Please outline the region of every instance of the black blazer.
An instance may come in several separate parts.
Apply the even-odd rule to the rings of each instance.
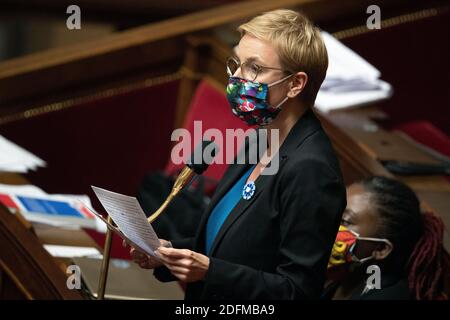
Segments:
[[[241,199],[226,219],[211,247],[209,269],[204,280],[187,284],[185,299],[280,299],[319,298],[322,292],[327,264],[340,222],[342,213],[346,206],[346,193],[338,162],[329,140],[312,110],[308,110],[293,127],[279,150],[279,169],[276,175],[261,175],[255,180],[256,190],[254,196],[249,200]],[[201,221],[195,237],[171,242],[175,248],[185,248],[205,254],[205,230],[209,215],[216,204],[250,166],[247,164],[232,164],[228,169],[221,180]],[[155,268],[154,276],[161,281],[177,280],[165,267]]]
[[[360,285],[350,297],[349,300],[414,300],[409,287],[407,277],[390,273],[382,273],[381,282],[381,289],[373,289],[363,294],[363,290],[365,286],[365,281]],[[321,300],[332,300],[340,284],[339,282],[335,282],[326,287]]]

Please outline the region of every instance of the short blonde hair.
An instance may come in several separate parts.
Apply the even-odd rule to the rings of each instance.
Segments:
[[[264,13],[243,24],[238,27],[241,37],[247,33],[259,39],[273,43],[279,56],[282,68],[293,73],[301,71],[305,72],[308,76],[308,81],[303,91],[300,95],[300,99],[305,102],[308,106],[313,106],[315,100],[320,87],[325,77],[328,64],[328,57],[326,48],[319,29],[313,25],[307,17],[300,13],[292,10],[284,9],[280,9]]]

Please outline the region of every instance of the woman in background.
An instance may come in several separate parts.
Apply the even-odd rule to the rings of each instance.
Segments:
[[[443,246],[444,225],[441,219],[432,213],[421,213],[418,197],[409,187],[399,181],[383,177],[371,177],[350,186],[347,190],[347,205],[329,263],[329,270],[328,274],[329,284],[326,288],[323,299],[415,299],[420,300],[447,299],[448,290],[445,286],[449,279],[449,255]],[[377,265],[380,269],[381,290],[370,288],[370,281],[366,281],[371,274],[366,272],[369,265]]]

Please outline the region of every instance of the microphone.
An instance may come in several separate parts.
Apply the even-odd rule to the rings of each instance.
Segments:
[[[205,160],[211,160],[215,157],[218,152],[218,146],[212,141],[207,140],[203,140],[196,148],[194,152],[191,156],[186,165],[182,170],[175,181],[171,191],[166,199],[157,211],[147,218],[148,222],[151,223],[156,220],[159,215],[164,211],[173,199],[186,185],[190,183],[195,176],[200,175],[209,167],[211,161],[205,161],[204,157],[203,157],[205,150],[210,149],[211,158]]]

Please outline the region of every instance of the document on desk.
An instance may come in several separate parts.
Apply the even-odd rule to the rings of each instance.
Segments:
[[[98,187],[92,186],[93,190],[101,203],[120,231],[129,240],[140,249],[151,255],[155,256],[154,251],[160,246],[160,242],[154,230],[148,221],[139,203],[136,198],[106,190]]]
[[[325,79],[318,93],[315,103],[315,107],[323,112],[328,112],[339,109],[360,106],[389,98],[393,92],[392,86],[388,83],[380,79],[382,73],[358,54],[346,46],[329,33],[322,31],[322,37],[327,49],[329,63]]]
[[[39,167],[45,167],[46,163],[35,155],[11,141],[0,135],[0,171],[26,173],[30,170],[35,170]]]

